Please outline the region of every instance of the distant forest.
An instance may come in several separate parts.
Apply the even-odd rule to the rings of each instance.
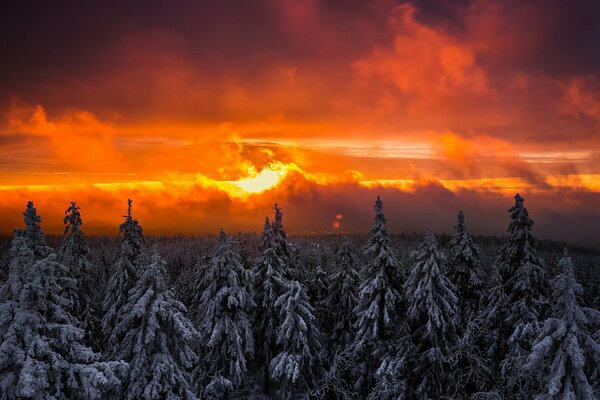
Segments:
[[[0,399],[517,399],[600,399],[600,249],[535,239],[532,219],[519,193],[507,213],[507,236],[497,238],[473,236],[467,231],[468,218],[460,211],[453,235],[437,235],[428,228],[424,233],[388,233],[382,199],[376,198],[374,224],[365,235],[286,236],[283,210],[275,203],[273,218],[266,217],[262,234],[217,232],[208,236],[145,236],[140,222],[135,219],[131,199],[117,236],[84,236],[84,215],[74,201],[66,208],[64,236],[44,235],[41,217],[31,201],[25,206],[24,226],[0,241]]]

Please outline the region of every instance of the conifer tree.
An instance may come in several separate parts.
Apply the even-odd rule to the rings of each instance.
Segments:
[[[399,264],[391,248],[390,241],[386,227],[386,220],[383,210],[383,201],[378,197],[375,203],[375,222],[371,232],[371,237],[365,247],[365,257],[368,261],[363,271],[363,280],[360,286],[358,303],[355,309],[356,321],[355,327],[356,333],[353,345],[355,349],[355,356],[359,363],[355,388],[364,395],[370,392],[374,383],[373,377],[382,360],[388,355],[390,341],[394,338],[401,309],[402,301],[397,280]]]
[[[331,313],[329,318],[333,323],[333,328],[331,334],[330,341],[334,347],[342,347],[350,344],[354,336],[355,315],[353,311],[358,302],[357,292],[360,279],[356,264],[358,260],[358,257],[351,241],[346,236],[335,256],[335,267],[333,273],[329,279],[327,303],[327,310]]]
[[[150,264],[146,267],[140,279],[130,292],[109,342],[111,347],[115,349],[114,357],[127,361],[130,367],[128,376],[116,398],[132,400],[141,399],[151,400],[172,399],[195,399],[190,372],[198,358],[192,348],[193,342],[199,339],[199,334],[186,316],[186,307],[174,298],[163,277],[165,263],[154,249]]]
[[[458,215],[458,221],[455,227],[455,232],[449,244],[447,268],[447,274],[448,278],[454,285],[459,302],[459,307],[461,318],[464,323],[477,314],[484,284],[483,271],[481,260],[481,251],[478,245],[473,242],[471,235],[467,232],[464,221],[464,215],[461,210]]]
[[[285,260],[283,261],[288,261],[290,255],[289,252],[286,232],[283,226],[283,213],[281,209],[278,205],[278,203],[275,203],[273,208],[274,210],[274,218],[272,224],[272,228],[275,240],[279,248],[279,255]]]
[[[480,318],[486,331],[486,336],[483,341],[483,348],[487,350],[486,355],[494,368],[498,368],[506,352],[506,340],[505,333],[506,331],[505,322],[508,304],[508,298],[504,290],[499,272],[493,265],[490,272],[489,282],[483,296],[481,307],[482,310]]]
[[[540,323],[544,318],[548,302],[546,291],[547,283],[543,260],[538,255],[536,249],[536,241],[531,231],[533,222],[530,218],[527,210],[523,205],[524,199],[517,193],[515,206],[510,209],[511,217],[509,228],[509,240],[503,247],[497,261],[498,268],[504,279],[504,288],[508,298],[508,306],[506,322],[507,333],[507,354],[501,365],[502,375],[505,380],[508,391],[516,396],[528,397],[528,386],[532,381],[522,373],[524,363],[531,350],[531,345],[538,333]]]
[[[121,238],[121,242],[126,242],[131,250],[131,260],[134,265],[138,269],[144,266],[148,263],[144,250],[145,244],[145,240],[143,234],[143,230],[137,219],[133,218],[132,211],[133,200],[128,198],[128,209],[127,214],[122,216],[126,220],[119,226],[119,233]]]
[[[102,332],[106,338],[110,337],[116,325],[121,309],[127,301],[127,297],[129,292],[136,284],[140,268],[144,266],[140,264],[144,259],[143,252],[143,242],[142,229],[137,220],[133,219],[131,212],[132,200],[128,199],[128,213],[124,216],[125,220],[120,226],[120,235],[119,252],[111,275],[108,283],[106,296],[103,304],[104,314],[102,322]]]
[[[263,392],[269,396],[270,384],[269,366],[273,357],[277,352],[277,342],[276,329],[282,323],[275,305],[277,299],[287,291],[288,283],[284,274],[284,263],[277,251],[278,245],[268,218],[266,218],[261,241],[262,253],[256,264],[254,273],[256,285],[255,290],[255,301],[256,305],[255,316],[255,339],[258,365],[264,367],[263,384]]]
[[[559,263],[559,267],[562,271],[552,282],[554,303],[551,318],[546,319],[542,328],[534,343],[525,368],[535,375],[539,376],[539,392],[536,398],[543,399],[577,399],[586,400],[597,399],[585,368],[587,364],[598,366],[600,362],[600,343],[594,339],[589,329],[591,320],[600,321],[600,312],[595,310],[582,308],[578,302],[578,297],[582,296],[584,290],[574,277],[572,261],[565,248],[563,257]]]
[[[100,341],[97,337],[100,329],[100,305],[92,299],[92,295],[96,290],[98,276],[90,260],[90,250],[81,227],[83,223],[81,218],[80,209],[74,201],[65,212],[63,221],[65,225],[64,238],[59,251],[59,260],[65,266],[69,276],[76,280],[76,292],[72,297],[73,305],[72,309],[74,314],[79,316],[86,333],[86,341],[95,347],[100,348]]]
[[[277,342],[281,350],[270,363],[270,373],[272,378],[279,383],[278,398],[283,399],[293,399],[295,393],[306,393],[315,376],[315,370],[319,369],[322,356],[322,347],[321,338],[309,299],[304,288],[296,281],[292,281],[287,291],[277,299],[276,304],[279,314],[281,325],[277,327]]]
[[[413,255],[414,262],[404,287],[407,300],[407,316],[415,348],[412,383],[413,396],[419,399],[440,398],[451,394],[455,384],[455,379],[450,360],[450,356],[457,339],[457,333],[458,316],[457,311],[458,301],[452,284],[443,273],[444,255],[439,251],[437,240],[429,228],[425,234],[423,242]]]
[[[26,209],[23,213],[25,226],[22,234],[32,250],[35,258],[37,260],[47,257],[52,251],[52,249],[46,245],[45,235],[41,228],[41,217],[37,214],[37,210],[34,206],[33,201],[28,201]]]
[[[0,318],[0,391],[5,399],[29,398],[38,399],[101,399],[107,391],[121,384],[119,378],[124,375],[128,365],[121,362],[99,362],[100,355],[83,345],[84,331],[78,327],[79,323],[68,309],[69,302],[57,281],[57,276],[64,276],[64,266],[57,262],[54,252],[32,264],[25,259],[34,259],[33,252],[29,247],[30,242],[17,233],[14,240],[9,285],[5,285],[1,291]]]
[[[0,337],[2,337],[16,316],[19,305],[19,297],[23,287],[25,274],[33,263],[33,253],[26,239],[24,238],[22,230],[15,229],[14,234],[14,238],[11,244],[10,253],[10,261],[8,278],[0,288]]]
[[[229,394],[241,385],[248,367],[247,362],[254,349],[253,334],[250,316],[255,306],[247,282],[252,280],[251,273],[244,268],[237,243],[221,231],[220,240],[205,275],[205,289],[202,294],[197,315],[201,318],[197,322],[198,329],[201,334],[201,346],[204,369],[201,374],[206,375],[206,379],[202,379],[206,397],[218,399],[228,398]]]

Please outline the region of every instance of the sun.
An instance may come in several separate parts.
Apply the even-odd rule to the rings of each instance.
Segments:
[[[243,198],[253,194],[261,193],[277,186],[287,175],[291,170],[299,170],[299,167],[292,163],[287,164],[278,161],[274,161],[265,166],[260,172],[256,172],[254,167],[249,168],[248,173],[248,177],[243,178],[233,181],[218,181],[217,186],[233,197]]]

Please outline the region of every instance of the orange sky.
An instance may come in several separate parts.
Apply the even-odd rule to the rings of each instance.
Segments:
[[[3,28],[5,37],[15,38],[0,49],[9,62],[0,67],[0,98],[4,117],[0,121],[0,233],[8,233],[22,222],[20,213],[27,200],[33,200],[42,215],[45,231],[61,232],[61,215],[72,199],[81,205],[87,232],[115,234],[128,197],[135,199],[135,213],[149,233],[207,233],[224,226],[227,230],[258,230],[275,200],[282,204],[290,233],[329,232],[364,232],[369,228],[374,198],[381,193],[394,231],[420,231],[429,225],[439,231],[450,231],[457,211],[463,208],[474,233],[502,235],[507,225],[507,211],[517,190],[525,196],[540,237],[600,245],[600,55],[596,49],[600,32],[583,3],[576,2],[567,10],[561,2],[474,1],[413,3],[383,0],[365,2],[312,0],[306,2],[258,0],[228,6],[198,2],[147,2],[143,9],[92,2],[87,5],[70,4],[70,13],[13,5],[14,22]]]

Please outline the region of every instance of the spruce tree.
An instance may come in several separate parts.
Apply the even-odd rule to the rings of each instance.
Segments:
[[[481,348],[486,350],[486,355],[494,369],[498,368],[506,352],[506,339],[505,335],[506,329],[506,316],[508,305],[508,300],[502,284],[499,271],[492,265],[488,284],[482,299],[480,320],[481,320],[486,332]]]
[[[482,293],[484,283],[482,262],[481,261],[481,251],[478,245],[473,242],[471,235],[467,232],[464,221],[464,215],[461,210],[458,215],[458,221],[455,227],[455,232],[449,244],[447,268],[447,275],[449,279],[454,285],[459,302],[459,307],[461,319],[464,323],[476,315],[479,310],[479,304]]]
[[[119,233],[121,242],[126,242],[131,250],[131,260],[135,267],[140,268],[146,265],[148,262],[145,252],[145,240],[143,234],[143,230],[137,219],[133,218],[132,211],[133,200],[128,198],[128,209],[127,214],[122,216],[126,220],[119,226]]]
[[[124,216],[125,220],[120,226],[120,237],[119,250],[115,264],[107,286],[107,291],[103,305],[104,315],[102,322],[102,332],[106,339],[110,337],[119,317],[121,308],[125,305],[129,291],[134,287],[137,281],[139,270],[144,265],[140,265],[144,259],[143,250],[143,242],[142,229],[137,220],[133,219],[131,212],[132,202],[129,198],[128,203],[128,213]]]
[[[443,273],[445,258],[438,248],[438,242],[429,228],[424,235],[424,241],[413,255],[414,262],[404,287],[407,300],[407,317],[415,347],[414,364],[412,370],[412,390],[414,397],[419,399],[440,398],[451,394],[455,384],[455,378],[451,363],[450,356],[457,339],[457,326],[459,322],[458,309],[458,301],[452,284]]]
[[[255,266],[254,272],[256,285],[255,290],[255,301],[256,305],[255,316],[255,325],[256,361],[264,370],[263,392],[269,396],[270,384],[269,366],[273,357],[277,352],[277,336],[276,331],[281,322],[280,316],[275,305],[277,299],[287,291],[288,285],[284,272],[284,262],[278,254],[278,245],[268,218],[266,218],[261,240],[262,253]]]
[[[142,399],[150,400],[173,399],[196,399],[192,385],[191,370],[198,358],[192,348],[193,343],[199,339],[199,334],[186,316],[186,307],[176,300],[167,286],[163,276],[165,263],[155,250],[150,263],[145,269],[140,279],[130,292],[109,342],[114,351],[114,357],[127,361],[130,366],[128,376],[116,397],[129,400]]]
[[[205,388],[205,397],[220,399],[228,398],[230,393],[241,385],[247,370],[247,359],[252,356],[254,347],[252,326],[250,317],[255,305],[247,283],[252,280],[251,273],[244,268],[237,243],[221,231],[220,240],[204,277],[206,289],[203,291],[199,307],[197,326],[202,338],[200,342],[204,369],[200,372],[207,377],[200,382]]]
[[[119,378],[125,374],[127,364],[120,362],[99,362],[100,356],[84,345],[84,331],[79,327],[80,323],[69,311],[69,302],[58,282],[57,276],[64,276],[64,267],[58,262],[54,252],[32,264],[26,260],[35,258],[27,240],[18,233],[14,241],[9,284],[4,286],[1,292],[0,319],[0,388],[4,399],[30,398],[37,399],[99,399],[120,384]]]
[[[81,227],[83,223],[81,218],[80,209],[74,201],[65,212],[63,221],[65,225],[64,238],[59,251],[59,260],[66,268],[69,274],[76,282],[76,292],[73,298],[73,313],[79,316],[86,333],[86,341],[96,348],[100,348],[99,332],[100,328],[100,304],[91,297],[97,291],[96,287],[98,275],[90,260],[90,250]]]
[[[270,376],[279,383],[279,389],[277,393],[277,398],[284,399],[293,399],[296,393],[306,393],[313,382],[322,358],[322,350],[321,335],[318,329],[311,304],[305,290],[299,282],[292,280],[287,291],[277,299],[276,304],[279,314],[281,325],[277,327],[277,342],[281,350],[270,363]]]
[[[386,226],[386,220],[383,210],[383,201],[378,197],[375,203],[375,222],[371,231],[371,237],[367,243],[364,251],[367,264],[363,271],[363,279],[359,290],[358,303],[354,311],[356,316],[356,336],[353,344],[359,365],[357,371],[356,390],[364,395],[370,392],[374,383],[373,377],[382,360],[388,355],[390,343],[395,338],[395,334],[398,330],[398,319],[401,313],[402,300],[397,279],[399,275],[399,263],[392,250]]]
[[[586,371],[586,364],[598,366],[600,362],[600,343],[594,339],[590,331],[591,319],[600,322],[600,312],[579,306],[578,297],[583,296],[583,290],[580,284],[576,281],[573,270],[573,264],[565,248],[564,254],[559,263],[559,267],[562,271],[552,282],[554,303],[551,318],[546,319],[540,333],[535,340],[525,368],[539,378],[539,392],[536,398],[543,399],[577,399],[586,400],[597,399]]]
[[[333,273],[330,277],[327,291],[328,295],[326,303],[330,317],[329,318],[333,323],[333,328],[331,333],[330,340],[332,347],[344,347],[351,343],[354,336],[355,315],[353,311],[358,302],[357,292],[360,279],[357,269],[357,265],[358,257],[351,241],[346,236],[334,258],[335,267]]]
[[[505,380],[508,391],[514,395],[525,398],[529,396],[529,385],[532,381],[522,373],[524,363],[531,350],[531,345],[538,333],[540,323],[544,318],[548,302],[546,293],[547,283],[543,260],[538,255],[536,249],[536,241],[531,231],[533,222],[530,218],[527,210],[523,205],[524,199],[517,193],[515,206],[510,209],[511,217],[508,242],[503,246],[497,262],[498,269],[503,276],[504,288],[508,298],[508,305],[506,320],[507,353],[501,365],[502,375]]]
[[[278,244],[280,257],[284,258],[284,261],[288,261],[290,255],[288,247],[287,236],[283,224],[283,213],[281,209],[276,202],[273,207],[274,211],[274,218],[272,224],[272,228],[276,243]]]
[[[28,201],[26,209],[23,213],[25,226],[23,230],[23,236],[32,250],[35,258],[37,260],[44,258],[52,253],[52,249],[46,245],[45,235],[41,228],[41,217],[37,214],[37,210],[34,206],[33,201]]]

